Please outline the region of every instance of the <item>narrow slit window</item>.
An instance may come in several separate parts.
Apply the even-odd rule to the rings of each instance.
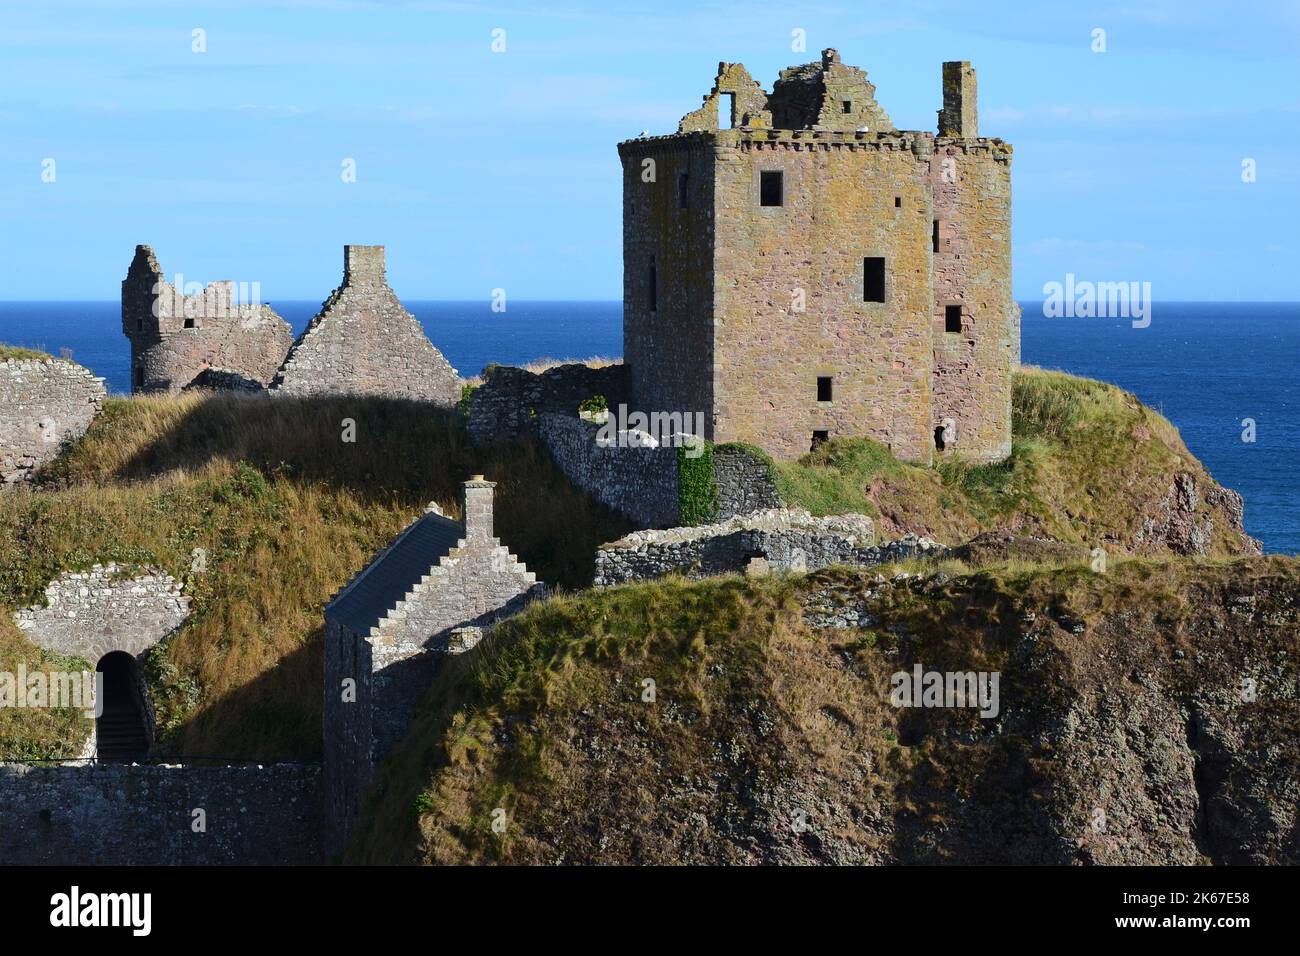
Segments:
[[[842,111],[844,114],[848,114],[852,112],[852,104],[851,100],[842,100]]]
[[[654,256],[651,256],[649,265],[648,282],[648,299],[649,311],[653,312],[657,311],[657,264]]]
[[[901,208],[901,196],[894,196],[894,208]]]
[[[685,210],[689,208],[689,173],[683,172],[678,176],[678,191],[679,209]]]
[[[812,439],[810,447],[810,451],[815,451],[823,444],[829,440],[829,434],[828,430],[814,430],[812,434]]]
[[[885,259],[881,257],[865,257],[863,261],[863,302],[885,302]]]
[[[962,307],[959,303],[945,306],[945,331],[949,333],[960,333],[962,330]]]
[[[932,232],[932,250],[936,253],[940,251],[940,223],[937,219],[933,221]]]
[[[832,401],[833,390],[831,376],[821,376],[817,378],[817,385],[816,389],[818,402],[828,402]]]
[[[760,176],[760,205],[766,207],[779,207],[783,205],[783,171],[761,171]]]

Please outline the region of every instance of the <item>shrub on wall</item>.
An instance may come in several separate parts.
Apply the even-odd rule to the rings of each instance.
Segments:
[[[679,518],[681,525],[688,526],[706,524],[716,519],[719,512],[718,490],[714,481],[713,470],[713,450],[709,442],[702,442],[700,454],[694,457],[688,455],[693,449],[680,445],[676,449],[678,480]]]

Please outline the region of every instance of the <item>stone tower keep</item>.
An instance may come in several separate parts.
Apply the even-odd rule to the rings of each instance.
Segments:
[[[224,369],[264,386],[270,382],[293,341],[292,327],[269,307],[254,301],[258,296],[241,293],[230,281],[214,282],[189,297],[164,280],[164,274],[150,246],[138,245],[122,287],[122,327],[131,344],[131,379],[133,392],[177,391],[191,384],[207,369]]]
[[[883,441],[901,458],[929,462],[939,453],[988,462],[1009,455],[1011,378],[1019,359],[1019,311],[1010,292],[1010,145],[977,134],[974,72],[969,63],[944,63],[939,133],[898,130],[877,102],[867,75],[827,49],[819,62],[784,69],[768,95],[740,64],[723,63],[701,108],[683,118],[676,134],[625,141],[619,145],[624,177],[624,352],[636,406],[645,411],[704,412],[708,439],[749,441],[782,458],[801,455],[823,438],[863,435]]]

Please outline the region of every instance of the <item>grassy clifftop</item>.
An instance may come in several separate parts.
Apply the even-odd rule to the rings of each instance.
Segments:
[[[884,581],[868,571],[835,570],[787,579],[664,580],[551,601],[507,622],[438,676],[404,744],[384,766],[347,860],[370,863],[739,863],[770,862],[1159,863],[1300,863],[1300,707],[1294,691],[1300,657],[1300,564],[1290,558],[1257,558],[1222,564],[1128,561],[1100,575],[1082,566],[972,572],[955,567],[933,576]],[[973,708],[911,709],[890,706],[891,674],[927,670],[999,673],[998,716],[984,720]]]
[[[1137,554],[1179,553],[1219,556],[1258,553],[1257,544],[1241,530],[1241,497],[1217,484],[1185,446],[1173,425],[1129,393],[1108,384],[1027,366],[1016,374],[1013,395],[1013,454],[1005,462],[981,466],[948,461],[933,469],[897,461],[882,444],[860,439],[833,441],[797,462],[773,462],[772,473],[783,499],[820,515],[856,510],[873,515],[887,538],[911,531],[954,545],[987,531],[1008,531]]]
[[[416,405],[372,399],[302,400],[186,395],[109,400],[85,437],[49,468],[39,489],[15,488],[0,494],[0,671],[70,666],[44,655],[11,624],[10,611],[40,600],[44,587],[61,572],[103,562],[156,565],[181,580],[194,600],[191,620],[150,658],[147,675],[158,710],[159,748],[165,753],[271,759],[307,758],[319,753],[322,605],[431,500],[458,514],[460,481],[478,471],[497,481],[497,533],[542,579],[574,590],[590,583],[595,547],[631,531],[631,525],[570,486],[540,446],[528,442],[486,449],[471,448],[458,417]],[[1003,465],[926,468],[896,461],[879,444],[863,441],[833,442],[801,462],[773,465],[786,499],[817,512],[856,510],[874,514],[885,537],[916,530],[954,545],[991,528],[1145,555],[1188,553],[1227,557],[1250,549],[1239,529],[1239,498],[1215,485],[1167,422],[1118,388],[1057,373],[1025,370],[1017,377],[1014,410],[1015,454]],[[0,756],[72,757],[89,729],[76,713],[0,712]],[[207,551],[207,571],[191,572],[195,547]],[[355,421],[355,442],[342,441],[344,419]]]

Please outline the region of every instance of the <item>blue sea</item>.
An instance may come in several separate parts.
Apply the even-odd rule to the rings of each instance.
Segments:
[[[1300,303],[1155,303],[1149,328],[1135,329],[1128,319],[1044,318],[1039,303],[1023,302],[1022,361],[1103,380],[1125,388],[1174,422],[1190,449],[1219,481],[1245,496],[1245,526],[1272,553],[1300,554]],[[519,364],[539,359],[621,355],[621,302],[511,302],[506,313],[493,313],[486,302],[413,301],[404,303],[421,320],[429,336],[463,376],[477,374],[486,363]],[[129,345],[121,330],[118,302],[0,302],[0,342],[70,355],[105,378],[112,392],[129,392]],[[300,332],[320,307],[317,301],[272,302],[274,308]],[[1243,441],[1244,419],[1255,421],[1255,442]]]

